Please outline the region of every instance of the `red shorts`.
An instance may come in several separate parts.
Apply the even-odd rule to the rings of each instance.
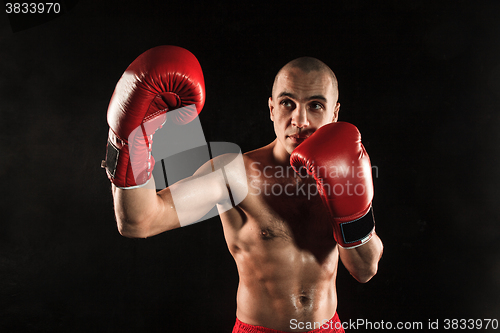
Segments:
[[[281,331],[260,326],[256,326],[248,324],[241,322],[237,317],[232,333],[286,333],[285,331]],[[337,313],[335,313],[331,320],[326,323],[321,322],[321,327],[304,333],[343,333],[345,332],[339,319]],[[296,324],[297,328],[302,326],[306,328],[306,323],[302,323],[298,322],[294,323],[290,322],[292,324]],[[291,328],[294,327],[291,324]],[[315,324],[318,326],[318,323]]]

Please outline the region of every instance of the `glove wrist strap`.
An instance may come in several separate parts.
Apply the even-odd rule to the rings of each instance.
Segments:
[[[373,209],[371,206],[367,213],[363,216],[355,220],[351,221],[338,223],[340,231],[340,240],[339,245],[344,248],[353,248],[361,245],[369,241],[373,234],[375,226],[375,222],[373,213]]]

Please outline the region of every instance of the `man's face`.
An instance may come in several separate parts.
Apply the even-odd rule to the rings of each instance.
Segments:
[[[338,94],[336,89],[332,83],[332,78],[327,74],[322,72],[314,71],[307,73],[297,68],[290,68],[280,73],[275,84],[273,92],[273,96],[269,98],[270,115],[273,122],[278,141],[278,145],[282,146],[289,154],[302,142],[319,128],[326,124],[337,121],[338,113],[340,106],[337,102]]]

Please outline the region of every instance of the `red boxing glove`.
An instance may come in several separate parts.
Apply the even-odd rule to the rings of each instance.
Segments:
[[[205,90],[203,74],[200,64],[194,55],[187,50],[176,46],[158,46],[143,53],[127,68],[116,86],[108,108],[107,118],[110,128],[108,138],[106,158],[102,165],[106,168],[107,174],[112,183],[121,188],[133,188],[146,184],[150,178],[154,165],[154,159],[151,155],[152,136],[166,121],[168,111],[176,124],[185,124],[196,118],[203,107],[205,100]],[[169,112],[179,108],[183,108],[173,112]]]
[[[320,128],[296,148],[291,154],[290,162],[296,173],[303,173],[303,166],[309,175],[313,175],[317,183],[318,192],[321,196],[333,219],[334,237],[338,244],[344,248],[353,248],[368,242],[372,237],[375,225],[371,208],[371,204],[373,197],[373,188],[370,159],[361,142],[361,136],[358,130],[354,125],[344,122],[337,122],[325,125]]]

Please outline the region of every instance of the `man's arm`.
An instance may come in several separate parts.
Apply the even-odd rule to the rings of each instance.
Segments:
[[[156,193],[152,172],[155,164],[152,154],[153,134],[169,120],[180,127],[194,120],[203,107],[205,99],[204,79],[200,64],[194,55],[187,50],[174,46],[159,46],[143,53],[129,65],[116,86],[108,108],[107,119],[110,127],[107,146],[106,160],[102,163],[112,184],[115,211],[120,233],[130,237],[146,237],[194,222],[205,214],[218,202],[223,199],[222,192],[225,182],[214,168],[210,168],[211,162],[201,168],[194,176],[173,185],[163,191]],[[166,142],[167,145],[176,143]]]
[[[124,237],[143,238],[152,236],[168,230],[174,229],[184,225],[190,224],[195,222],[206,214],[217,204],[227,200],[227,194],[226,183],[221,174],[217,172],[212,172],[211,166],[213,162],[209,161],[196,172],[193,176],[180,181],[157,193],[153,177],[145,186],[132,189],[121,189],[112,185],[113,198],[118,230]]]
[[[375,233],[375,224],[372,210],[373,188],[370,160],[361,142],[361,135],[355,126],[347,123],[339,122],[323,126],[295,149],[291,156],[291,163],[295,170],[300,172],[300,168],[305,167],[308,173],[314,175],[323,200],[331,215],[334,236],[339,246],[340,257],[345,266],[356,279],[361,282],[367,282],[376,274],[383,247],[381,240]]]
[[[353,277],[358,281],[362,283],[368,282],[377,272],[378,268],[378,264],[383,252],[383,244],[379,237],[374,233],[371,239],[366,243],[357,247],[349,249],[338,247],[341,260],[344,265]]]

